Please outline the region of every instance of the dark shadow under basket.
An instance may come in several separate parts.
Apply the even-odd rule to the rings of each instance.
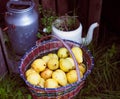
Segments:
[[[20,75],[23,79],[27,85],[32,94],[33,98],[36,99],[51,99],[55,98],[60,99],[70,99],[77,95],[84,85],[85,80],[88,75],[91,71],[94,65],[94,60],[92,55],[91,54],[90,50],[89,50],[84,46],[72,41],[66,40],[63,41],[71,48],[74,46],[78,46],[82,49],[83,53],[84,63],[85,63],[87,67],[87,71],[85,73],[83,77],[79,82],[79,80],[76,82],[72,84],[70,84],[66,86],[58,88],[43,88],[36,86],[33,85],[29,83],[26,79],[25,73],[27,69],[28,69],[30,65],[33,61],[34,60],[39,57],[45,55],[46,53],[53,52],[57,51],[59,48],[64,47],[64,45],[61,41],[53,39],[49,40],[47,40],[43,42],[35,44],[37,45],[33,47],[27,52],[26,53],[21,60],[19,68],[20,74]]]

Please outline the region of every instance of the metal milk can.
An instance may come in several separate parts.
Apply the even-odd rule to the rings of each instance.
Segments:
[[[15,51],[16,54],[21,55],[22,55],[29,49],[34,45],[37,39],[37,36],[36,36],[38,29],[39,24],[38,21],[38,14],[36,10],[35,9],[35,4],[32,0],[30,1],[24,1],[20,0],[16,1],[12,0],[7,3],[7,11],[5,16],[5,20],[8,27],[8,36],[9,38],[14,51]]]

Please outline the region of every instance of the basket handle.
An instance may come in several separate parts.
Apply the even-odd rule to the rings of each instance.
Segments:
[[[64,39],[63,41],[60,37],[53,35],[47,35],[49,36],[45,36],[43,37],[37,41],[36,42],[36,46],[37,46],[44,40],[51,37],[55,38],[63,43],[63,45],[67,48],[71,55],[73,59],[75,64],[78,77],[78,81],[81,82],[80,72],[79,69],[78,64],[74,55],[70,48],[64,41]]]

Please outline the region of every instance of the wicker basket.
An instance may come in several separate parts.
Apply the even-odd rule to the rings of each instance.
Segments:
[[[32,93],[33,99],[71,99],[77,95],[84,85],[85,80],[88,75],[91,71],[94,65],[93,57],[88,49],[84,46],[72,41],[67,40],[63,40],[58,37],[51,35],[46,37],[45,37],[36,42],[36,46],[33,47],[27,52],[26,53],[21,60],[19,68],[20,74],[20,75],[23,79],[27,85],[31,93]],[[35,86],[31,84],[27,81],[25,76],[25,72],[29,67],[32,62],[37,58],[42,56],[46,54],[46,53],[58,51],[57,50],[62,47],[66,47],[69,51],[73,58],[76,66],[76,69],[78,77],[78,81],[72,84],[67,85],[67,86],[56,88],[42,88],[38,86]],[[79,74],[79,69],[77,63],[73,54],[71,50],[69,49],[73,47],[74,46],[78,46],[82,49],[83,53],[84,64],[85,63],[87,67],[87,70],[84,75],[82,79]],[[55,39],[44,40],[47,38],[51,37],[51,36],[55,38]],[[45,41],[42,41],[43,40]]]

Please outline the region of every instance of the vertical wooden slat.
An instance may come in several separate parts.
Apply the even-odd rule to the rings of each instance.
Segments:
[[[3,33],[2,32],[0,28],[0,37],[2,48],[4,55],[4,57],[6,61],[6,65],[8,68],[9,73],[15,72],[13,73],[19,73],[18,70],[18,65],[20,61],[21,60],[15,60],[12,58],[16,56],[15,55],[13,56],[10,55],[11,51],[7,49],[4,39]]]
[[[93,23],[94,22],[100,22],[100,18],[102,5],[102,0],[90,0],[89,2],[89,6],[88,19],[88,23],[89,25]]]
[[[6,74],[8,72],[5,60],[5,57],[3,53],[3,49],[1,39],[0,40],[0,78],[2,75],[3,77],[5,73]],[[2,32],[0,28],[0,30],[0,35]]]
[[[39,0],[34,0],[36,10],[38,11],[39,5]]]
[[[0,13],[4,13],[6,10],[6,3],[10,0],[0,0]]]
[[[3,77],[5,73],[6,74],[8,71],[6,67],[6,66],[3,53],[2,52],[1,43],[0,45],[0,78],[2,75]]]
[[[59,16],[61,15],[65,15],[66,12],[67,14],[68,10],[68,0],[57,0],[57,12]]]
[[[95,22],[98,22],[100,24],[101,11],[102,7],[102,0],[89,0],[89,6],[88,19],[88,25],[90,25]],[[95,29],[94,33],[94,37],[95,39],[94,38],[95,42],[97,42],[99,34],[99,28],[97,28],[98,29]]]
[[[56,12],[56,7],[55,3],[56,5],[55,0],[41,0],[41,5],[42,5],[44,9],[48,10],[52,10],[52,11]]]
[[[86,32],[88,31],[88,25],[87,27],[88,21],[88,14],[89,4],[89,0],[79,0],[78,3],[77,8],[78,6],[78,12],[77,13],[79,17],[79,19],[83,27],[83,34],[81,35],[86,36]]]
[[[34,1],[38,6],[39,4],[39,0],[34,0]]]

